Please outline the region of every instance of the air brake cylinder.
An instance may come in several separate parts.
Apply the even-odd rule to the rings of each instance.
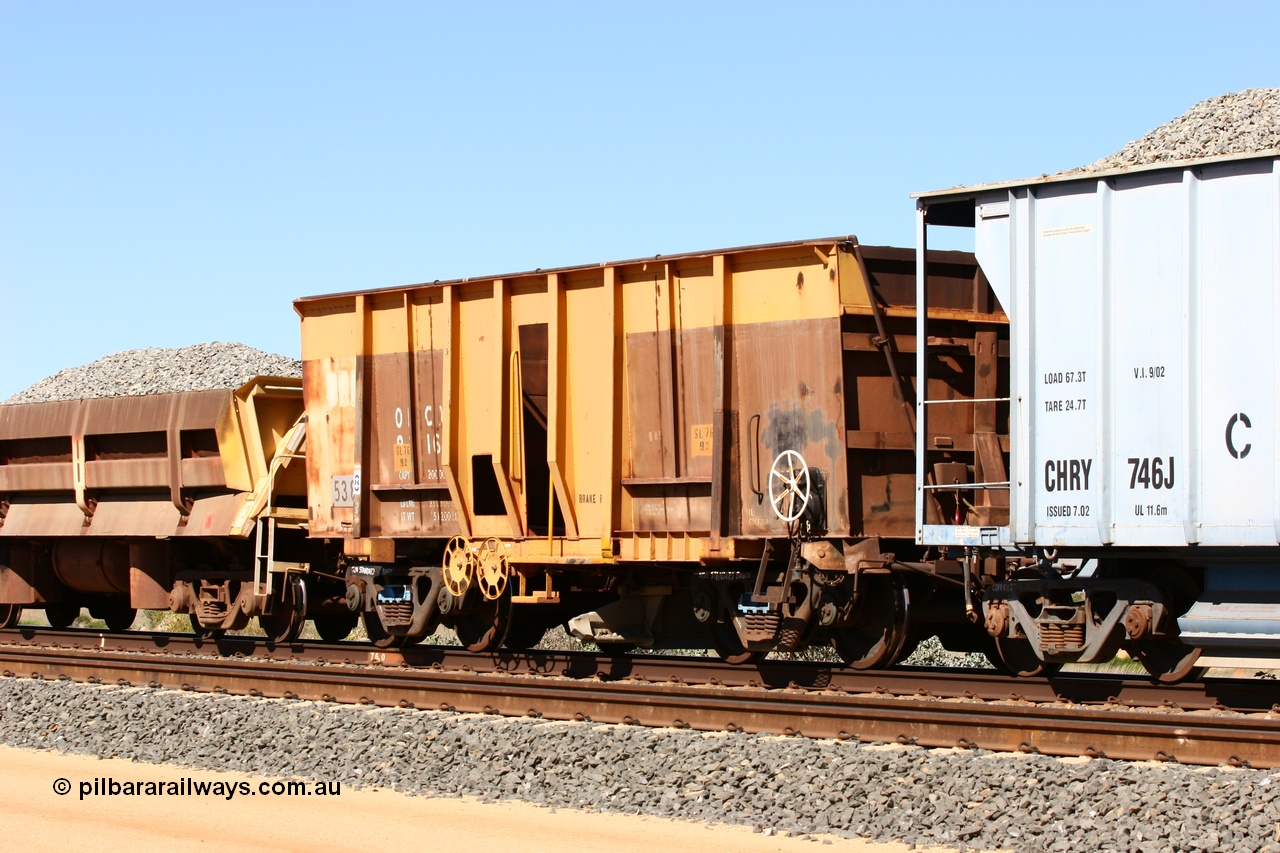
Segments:
[[[83,593],[112,594],[128,594],[130,589],[128,546],[121,542],[106,540],[60,541],[53,550],[53,564],[55,573],[62,584],[72,590]]]

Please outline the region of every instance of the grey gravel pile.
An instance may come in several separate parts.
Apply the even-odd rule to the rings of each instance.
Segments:
[[[975,652],[971,653],[957,653],[947,651],[935,635],[921,642],[900,664],[907,666],[936,667],[994,668],[985,654]]]
[[[1142,137],[1127,144],[1119,151],[1077,170],[1092,172],[1133,166],[1217,156],[1262,152],[1280,148],[1280,88],[1255,88],[1209,98],[1197,104],[1181,116],[1158,127]]]
[[[721,734],[270,700],[8,678],[0,678],[0,740],[10,745],[340,783],[352,787],[368,785],[427,795],[465,795],[586,809],[752,825],[760,831],[798,835],[826,833],[920,845],[1029,851],[1275,850],[1280,808],[1280,773],[1091,760],[1080,764],[1050,758],[732,734]]]
[[[301,361],[266,352],[238,343],[211,342],[176,349],[148,348],[115,353],[86,365],[65,369],[10,397],[5,403],[25,403],[87,398],[129,396],[238,387],[257,375],[291,377],[301,377]]]

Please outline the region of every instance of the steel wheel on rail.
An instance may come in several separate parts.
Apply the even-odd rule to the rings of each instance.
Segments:
[[[1123,647],[1134,659],[1138,660],[1155,682],[1163,684],[1172,684],[1198,679],[1203,672],[1203,667],[1196,666],[1202,650],[1184,643],[1176,636],[1164,636],[1130,641]],[[1164,563],[1149,569],[1144,578],[1156,584],[1163,590],[1173,614],[1185,614],[1198,598],[1200,587],[1183,566],[1173,563]]]
[[[296,575],[290,575],[284,581],[274,605],[275,613],[259,615],[259,624],[268,640],[276,644],[288,644],[297,640],[305,624],[306,618],[306,592],[302,578]]]
[[[348,613],[336,613],[318,614],[311,618],[315,628],[321,639],[325,642],[332,643],[341,642],[347,638],[359,622],[359,617],[356,613],[350,612]]]
[[[16,626],[19,622],[23,609],[21,605],[10,604],[8,605],[0,605],[0,629],[11,628]]]
[[[66,629],[80,616],[81,609],[78,605],[66,604],[50,604],[45,607],[46,618],[52,628],[57,629]]]
[[[1026,637],[1011,638],[1006,636],[994,637],[995,655],[988,656],[996,667],[1012,675],[1020,677],[1051,677],[1060,670],[1061,664],[1046,662],[1039,657],[1031,643]]]
[[[1128,649],[1133,657],[1138,660],[1155,681],[1162,684],[1175,684],[1187,680],[1197,680],[1204,670],[1196,665],[1201,653],[1201,649],[1184,644],[1175,638],[1140,640],[1129,644]]]
[[[883,575],[864,575],[859,582],[864,586],[859,592],[859,599],[846,622],[835,627],[832,634],[834,648],[845,663],[856,670],[887,668],[899,658],[907,641],[908,631],[908,597],[900,577],[893,574]]]
[[[503,642],[511,623],[511,611],[512,607],[509,587],[499,597],[490,600],[476,594],[474,602],[455,618],[453,627],[462,645],[472,652],[490,652],[498,649]]]
[[[135,621],[137,614],[137,609],[121,604],[109,606],[103,609],[101,617],[105,623],[108,630],[115,632],[128,630]]]
[[[708,637],[712,648],[723,661],[732,665],[749,665],[758,663],[766,657],[766,652],[748,650],[742,642],[732,624],[722,623],[708,623]]]

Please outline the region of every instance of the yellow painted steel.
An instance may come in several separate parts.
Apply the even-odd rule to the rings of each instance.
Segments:
[[[306,404],[310,419],[308,466],[312,535],[466,537],[531,543],[510,553],[514,563],[537,550],[543,560],[559,555],[610,561],[622,550],[615,537],[638,531],[634,466],[642,408],[657,407],[663,431],[664,473],[651,482],[691,483],[690,519],[705,511],[713,461],[713,415],[723,404],[712,392],[731,381],[733,369],[711,337],[730,327],[814,321],[838,323],[843,305],[866,305],[866,291],[850,244],[836,240],[781,245],[304,299],[295,306],[301,317]],[[522,369],[521,328],[546,327],[546,460],[525,427],[525,391],[531,377]],[[657,371],[659,364],[628,363],[642,351],[628,351],[630,336],[654,336],[654,350],[673,379],[657,384],[654,397],[629,385],[638,373]],[[697,559],[703,546],[665,544],[648,549],[627,546],[628,556],[646,550]],[[530,466],[546,464],[546,506],[530,484]],[[359,491],[349,505],[335,498],[335,481],[354,478]],[[689,520],[713,546],[720,537]],[[563,521],[562,535],[554,534],[556,510]],[[564,545],[580,539],[592,543],[587,549]]]
[[[222,411],[217,420],[216,431],[225,480],[228,487],[240,491],[253,491],[268,474],[272,460],[283,446],[285,437],[293,428],[303,412],[301,381],[294,379],[255,377],[234,392],[231,404]],[[302,495],[305,484],[298,479],[289,493]]]
[[[252,534],[257,518],[281,495],[302,496],[307,488],[303,464],[292,464],[302,454],[305,438],[301,381],[259,376],[249,381],[233,393],[231,403],[219,416],[216,431],[225,479],[228,487],[247,493],[237,510],[229,531],[232,536],[247,537]]]

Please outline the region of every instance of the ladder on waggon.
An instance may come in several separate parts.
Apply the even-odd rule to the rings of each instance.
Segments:
[[[917,242],[916,308],[917,312],[915,448],[916,512],[916,541],[923,545],[990,547],[1010,544],[1009,514],[1011,485],[1007,465],[1011,397],[999,394],[1001,377],[1008,381],[1008,371],[999,369],[1002,358],[1007,365],[1008,345],[994,329],[978,329],[971,339],[960,340],[935,332],[937,327],[965,313],[936,307],[930,303],[930,258],[921,224]],[[930,365],[966,348],[973,361],[971,395],[931,396]],[[982,313],[993,316],[989,286],[980,268],[975,267],[972,318]],[[972,447],[959,447],[952,437],[957,422],[965,424]],[[947,425],[946,434],[934,427],[939,421]]]
[[[277,574],[302,572],[308,567],[302,563],[276,560],[276,532],[281,526],[297,529],[306,527],[309,511],[305,508],[274,506],[275,480],[280,471],[295,459],[305,459],[305,454],[299,450],[306,438],[306,416],[302,415],[283,439],[283,447],[271,460],[269,473],[264,482],[265,493],[265,506],[256,519],[254,570],[254,595],[269,599],[274,592],[274,579]]]

